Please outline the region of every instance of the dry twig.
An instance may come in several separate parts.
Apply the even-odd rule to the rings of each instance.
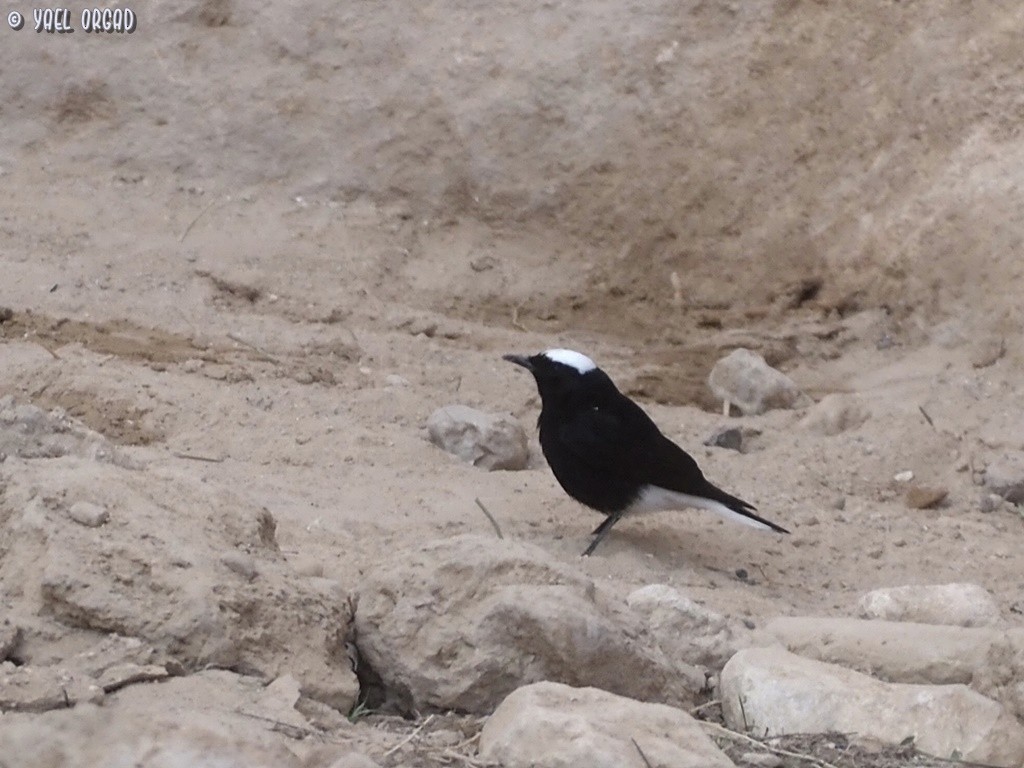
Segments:
[[[499,539],[503,539],[504,538],[501,530],[497,522],[478,497],[474,499],[476,504],[481,510],[493,526]]]
[[[699,721],[701,725],[714,729],[728,738],[741,741],[766,750],[780,756],[790,757],[812,763],[823,768],[839,768],[833,764],[816,757],[772,746],[746,735],[709,721]]]
[[[411,741],[434,719],[434,715],[431,714],[411,733],[404,739],[386,752],[382,758],[386,758],[398,751]]]

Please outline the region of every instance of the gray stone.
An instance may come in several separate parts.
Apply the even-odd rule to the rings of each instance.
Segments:
[[[860,396],[853,394],[829,394],[810,408],[799,424],[804,429],[812,433],[824,436],[833,436],[861,426],[870,418],[870,414]]]
[[[630,593],[626,600],[629,607],[642,617],[647,627],[667,656],[693,665],[706,667],[718,672],[737,650],[736,631],[724,617],[698,604],[670,586],[654,584],[643,587]]]
[[[1024,761],[1024,728],[999,704],[961,685],[915,685],[887,683],[845,668],[796,656],[778,647],[742,650],[724,667],[720,681],[720,693],[726,724],[734,730],[749,730],[760,735],[773,735],[839,732],[857,734],[858,738],[896,745],[913,735],[917,750],[946,759],[957,753],[965,760],[1016,768]]]
[[[579,569],[563,564],[538,547],[490,537],[465,535],[434,542],[394,556],[365,578],[356,613],[356,636],[361,659],[379,673],[392,700],[403,710],[449,709],[488,714],[508,693],[523,685],[547,679],[577,686],[593,686],[640,699],[687,705],[704,683],[703,673],[681,661],[668,659],[636,615],[580,574]]]
[[[704,446],[719,447],[740,452],[742,447],[743,434],[741,429],[736,427],[722,427],[704,441]]]
[[[527,467],[529,456],[526,433],[517,421],[508,417],[490,414],[462,405],[450,405],[438,409],[428,418],[427,427],[431,441],[443,449],[476,466],[489,470],[518,470]]]
[[[940,585],[910,585],[877,589],[862,595],[858,601],[858,615],[865,618],[933,624],[944,624],[968,627],[991,626],[1001,622],[1000,610],[995,600],[987,590],[979,585],[968,583],[951,583]]]
[[[575,766],[610,768],[648,764],[654,768],[730,768],[733,764],[702,730],[696,720],[686,712],[669,706],[640,702],[593,688],[575,688],[553,682],[539,682],[518,689],[509,695],[486,722],[480,736],[480,757],[508,768],[568,768]]]
[[[39,458],[52,458],[70,455],[106,461],[116,460],[114,448],[102,435],[87,428],[71,417],[62,409],[47,411],[30,404],[17,405],[9,395],[0,400],[0,455],[15,456],[28,459]]]
[[[986,467],[984,475],[984,485],[994,493],[1014,504],[1024,504],[1024,452],[1018,451],[1009,451],[989,461]]]
[[[739,348],[717,362],[709,375],[708,383],[715,396],[721,400],[726,400],[740,408],[745,415],[756,415],[771,409],[781,408],[785,409],[811,406],[812,400],[800,390],[789,377],[768,365],[763,357],[747,349]]]
[[[77,501],[68,510],[68,514],[71,519],[80,524],[87,527],[98,527],[109,521],[109,512],[104,506],[85,501]]]

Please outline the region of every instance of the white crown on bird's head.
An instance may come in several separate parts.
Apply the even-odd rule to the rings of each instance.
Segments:
[[[573,350],[557,348],[547,350],[541,354],[542,356],[553,362],[561,364],[573,368],[582,375],[597,368],[596,364],[590,358],[583,354]]]

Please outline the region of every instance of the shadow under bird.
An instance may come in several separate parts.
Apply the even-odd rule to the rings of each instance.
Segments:
[[[551,349],[533,356],[505,355],[503,359],[528,369],[535,379],[542,403],[538,422],[540,443],[546,460],[562,488],[575,500],[606,515],[606,519],[593,531],[594,538],[582,555],[589,556],[617,522],[627,515],[660,510],[675,510],[691,507],[712,511],[726,518],[763,530],[788,534],[788,530],[757,515],[754,506],[710,483],[690,455],[665,436],[642,408],[618,390],[612,380],[587,356],[568,349]]]

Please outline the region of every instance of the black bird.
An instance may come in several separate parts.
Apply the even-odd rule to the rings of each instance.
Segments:
[[[546,459],[560,485],[572,498],[608,516],[593,532],[594,538],[582,555],[589,556],[616,523],[629,513],[696,507],[718,513],[728,519],[763,530],[788,534],[787,530],[755,514],[755,507],[708,482],[694,459],[664,435],[641,407],[619,391],[609,377],[587,356],[569,349],[552,349],[532,356],[506,355],[503,359],[528,369],[535,378],[542,403],[538,422],[540,443]]]

